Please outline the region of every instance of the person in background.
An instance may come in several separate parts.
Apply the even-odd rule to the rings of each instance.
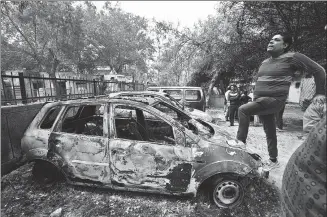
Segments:
[[[251,97],[251,101],[253,101],[253,88],[251,86],[250,91],[250,92],[248,96]]]
[[[229,87],[228,85],[227,90],[225,93],[224,108],[224,113],[226,122],[227,121],[229,121],[229,104],[227,100],[228,95],[230,91],[230,85]]]
[[[118,88],[118,80],[113,77],[111,77],[107,85],[106,94],[119,91]]]
[[[240,105],[246,104],[247,103],[253,100],[252,99],[249,95],[248,97],[248,92],[246,89],[243,93],[242,95],[241,93],[240,101]]]
[[[308,136],[302,145],[298,147],[289,160],[287,164],[283,175],[281,196],[281,200],[283,215],[285,217],[322,217],[327,215],[326,210],[326,160],[326,97],[320,96],[313,101],[307,109],[304,115],[304,131],[309,131]]]
[[[104,75],[101,75],[100,78],[100,80],[98,84],[99,84],[99,88],[100,94],[98,95],[102,95],[105,94],[105,93],[107,86],[104,80]]]
[[[242,86],[239,84],[237,84],[236,87],[237,91],[239,94],[239,103],[236,109],[235,116],[234,117],[237,121],[238,119],[238,109],[240,106],[240,98],[243,93],[243,86]]]
[[[308,107],[305,112],[303,116],[303,131],[307,133],[308,132],[312,129],[313,126],[323,118],[326,114],[326,96],[322,95],[320,95],[314,98],[314,99]]]
[[[230,126],[234,126],[234,122],[235,114],[239,106],[240,102],[240,95],[236,86],[236,85],[232,84],[230,88],[231,88],[230,92],[227,95],[227,106],[229,103],[229,116]]]
[[[305,77],[301,79],[300,88],[300,96],[299,103],[302,111],[305,111],[309,105],[310,105],[315,94],[315,92],[316,88],[314,79],[312,75],[306,75]]]
[[[250,115],[259,115],[263,125],[266,136],[269,156],[269,160],[264,163],[263,170],[265,171],[269,171],[279,166],[279,163],[277,159],[278,154],[275,117],[275,113],[280,111],[285,104],[291,83],[296,71],[307,72],[312,73],[315,79],[316,87],[316,95],[320,94],[324,95],[325,91],[325,85],[326,73],[324,68],[306,56],[300,53],[296,53],[288,52],[292,43],[292,37],[286,34],[276,34],[271,39],[267,47],[267,51],[271,57],[263,61],[258,71],[254,92],[254,101],[241,106],[238,111],[239,117],[239,125],[236,140],[230,140],[226,142],[230,145],[237,147],[245,147],[247,138],[250,119]]]

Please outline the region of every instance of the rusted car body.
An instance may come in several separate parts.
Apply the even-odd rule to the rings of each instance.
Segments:
[[[121,92],[117,92],[111,93],[108,95],[109,97],[126,96],[147,97],[153,97],[175,106],[189,113],[191,117],[195,118],[196,119],[200,119],[207,122],[213,122],[213,118],[208,114],[200,110],[189,107],[183,105],[178,101],[167,93],[163,92],[145,91],[123,91]]]
[[[196,195],[200,185],[218,179],[224,175],[243,178],[259,176],[262,165],[260,158],[250,154],[244,149],[229,146],[225,141],[231,138],[223,128],[213,124],[202,124],[187,116],[181,114],[174,118],[150,106],[140,102],[122,99],[109,99],[99,98],[46,103],[27,129],[21,142],[24,153],[29,161],[35,161],[37,165],[52,165],[41,172],[47,173],[50,169],[58,171],[72,184],[97,186],[125,190],[178,195]],[[214,190],[215,203],[220,207],[231,207],[238,204],[237,202],[241,194],[241,184],[236,180],[228,178],[216,183]],[[228,196],[226,192],[231,191],[235,192]],[[175,107],[168,105],[178,113]]]

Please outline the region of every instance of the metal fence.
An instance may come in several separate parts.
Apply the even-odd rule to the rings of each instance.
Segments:
[[[22,72],[17,75],[13,75],[11,72],[11,75],[1,75],[1,105],[11,105],[24,104],[36,102],[41,102],[57,100],[65,100],[107,94],[112,92],[123,91],[144,90],[144,84],[135,82],[129,83],[114,81],[105,81],[98,79],[65,78],[49,77],[25,76]]]

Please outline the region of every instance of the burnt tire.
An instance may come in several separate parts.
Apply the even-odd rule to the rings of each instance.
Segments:
[[[227,175],[222,177],[217,177],[217,178],[213,180],[210,193],[209,192],[211,202],[220,208],[228,208],[230,209],[239,206],[243,201],[244,196],[245,192],[245,188],[241,181],[237,176]]]
[[[53,165],[52,164],[45,161],[36,161],[34,165],[32,171],[33,179],[37,182],[41,184],[52,184],[59,181],[63,179],[63,177],[60,171]]]

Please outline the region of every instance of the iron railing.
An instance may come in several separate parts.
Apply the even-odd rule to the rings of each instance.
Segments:
[[[41,102],[57,100],[64,100],[108,94],[112,92],[132,90],[144,90],[144,84],[133,82],[130,83],[114,81],[105,81],[98,79],[75,78],[65,77],[67,78],[54,77],[26,76],[22,73],[18,73],[18,75],[13,75],[11,72],[11,75],[1,75],[1,105],[9,105],[26,104],[36,102]]]

